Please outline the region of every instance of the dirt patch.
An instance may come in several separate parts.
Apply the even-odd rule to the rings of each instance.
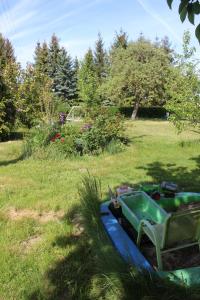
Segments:
[[[55,212],[54,211],[44,212],[38,212],[34,210],[26,209],[24,209],[18,210],[14,208],[10,208],[7,213],[7,216],[12,220],[16,220],[16,221],[20,220],[24,218],[29,218],[34,219],[42,223],[46,223],[50,221],[58,221],[63,218],[65,214],[63,211],[59,211]]]
[[[42,240],[42,237],[40,236],[33,236],[29,238],[21,243],[22,249],[23,252],[25,253],[29,252],[34,245],[38,243]]]
[[[198,246],[193,246],[191,247],[190,247],[163,254],[162,253],[162,258],[164,269],[164,270],[168,271],[187,268],[196,267],[200,265],[200,254]],[[156,252],[152,244],[152,246],[143,245],[141,249],[144,255],[147,259],[153,266],[157,267]]]

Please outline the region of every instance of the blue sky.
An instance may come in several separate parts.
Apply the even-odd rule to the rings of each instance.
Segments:
[[[130,39],[135,40],[142,31],[146,37],[153,40],[156,36],[160,38],[167,35],[177,51],[181,50],[182,37],[184,30],[189,29],[192,35],[192,44],[199,48],[199,46],[194,35],[194,27],[187,20],[183,25],[180,21],[177,10],[177,5],[180,1],[174,0],[173,11],[169,10],[165,0],[0,0],[0,32],[11,40],[14,46],[16,55],[18,59],[24,66],[27,61],[32,61],[35,46],[38,41],[48,41],[54,32],[59,38],[61,43],[69,52],[73,57],[77,56],[81,58],[89,47],[93,47],[99,31],[102,34],[106,47],[109,47],[113,39],[115,32],[122,28],[128,33]]]

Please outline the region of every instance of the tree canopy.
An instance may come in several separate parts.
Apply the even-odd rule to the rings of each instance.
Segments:
[[[112,54],[112,58],[110,72],[108,79],[104,86],[102,88],[103,92],[118,106],[131,105],[133,108],[132,119],[136,117],[138,109],[141,104],[145,105],[165,103],[165,85],[168,75],[169,66],[170,62],[168,54],[161,47],[157,47],[149,41],[140,39],[140,40],[128,44],[127,48],[117,48]]]
[[[1,135],[0,140],[4,138],[5,136],[9,134],[14,125],[16,116],[16,97],[18,86],[17,81],[19,70],[19,66],[16,61],[14,54],[14,50],[12,46],[11,42],[0,34],[0,133]]]
[[[200,125],[200,83],[199,78],[198,63],[194,57],[195,48],[190,46],[190,34],[186,31],[183,37],[183,54],[178,56],[178,60],[175,66],[171,70],[171,75],[168,82],[167,89],[169,96],[166,106],[171,115],[170,118],[174,123],[180,132],[184,128],[191,125],[196,127]]]

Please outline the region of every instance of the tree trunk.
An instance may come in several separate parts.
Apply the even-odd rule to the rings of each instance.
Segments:
[[[135,120],[138,112],[139,106],[139,102],[135,102],[133,111],[131,117],[132,120]]]

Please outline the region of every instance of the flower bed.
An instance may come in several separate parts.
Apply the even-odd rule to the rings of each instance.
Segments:
[[[62,125],[45,126],[45,125],[32,129],[29,134],[26,141],[26,147],[29,155],[40,153],[41,155],[41,150],[46,155],[52,157],[67,157],[73,155],[98,154],[110,148],[113,151],[116,147],[121,149],[122,131],[123,130],[121,116],[111,113],[107,110],[104,109],[99,112],[93,112],[87,116],[86,123],[82,124],[66,123]]]

